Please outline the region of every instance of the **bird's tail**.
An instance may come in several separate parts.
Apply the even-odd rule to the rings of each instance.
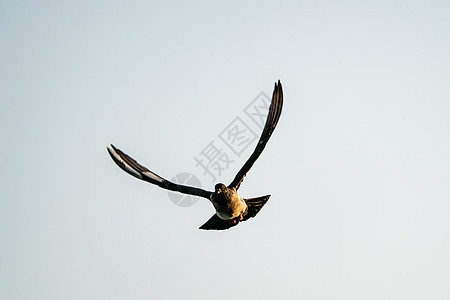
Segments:
[[[259,212],[269,199],[271,195],[267,195],[263,196],[249,199],[244,199],[248,207],[246,212],[243,217],[243,221],[245,221],[249,219],[250,218],[255,217],[258,212]]]

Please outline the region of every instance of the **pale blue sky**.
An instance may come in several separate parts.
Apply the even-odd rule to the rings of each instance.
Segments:
[[[450,299],[450,55],[450,3],[446,1],[244,1],[210,2],[92,1],[17,1],[0,3],[0,91],[0,152],[3,159],[0,175],[0,299],[224,299],[231,297],[258,299]],[[212,205],[203,199],[184,209],[173,204],[163,190],[125,174],[111,160],[104,147],[113,143],[165,178],[195,169],[194,157],[262,91],[270,96],[276,79],[283,82],[285,101],[282,117],[266,149],[239,189],[244,198],[272,194],[270,201],[256,218],[225,232],[208,232],[197,230],[213,213]],[[229,184],[240,165],[233,165],[222,178]]]

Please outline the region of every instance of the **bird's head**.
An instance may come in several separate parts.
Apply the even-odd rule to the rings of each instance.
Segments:
[[[219,193],[224,191],[226,188],[226,186],[224,184],[220,183],[219,183],[215,185],[215,193]]]

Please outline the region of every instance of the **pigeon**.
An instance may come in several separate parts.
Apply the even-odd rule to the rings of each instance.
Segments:
[[[282,110],[283,102],[283,95],[282,86],[279,79],[275,86],[265,125],[259,140],[252,154],[236,175],[233,181],[227,186],[221,182],[215,185],[214,192],[204,190],[200,188],[178,184],[165,179],[140,164],[135,160],[111,144],[107,149],[114,162],[122,169],[129,174],[137,178],[151,183],[168,190],[209,199],[214,207],[215,213],[208,221],[199,228],[203,230],[226,230],[240,223],[256,216],[258,213],[267,202],[271,195],[267,195],[259,197],[246,199],[241,197],[237,192],[244,178],[264,149],[278,122]]]

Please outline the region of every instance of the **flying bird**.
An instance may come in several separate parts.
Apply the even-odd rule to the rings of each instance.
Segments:
[[[237,225],[240,222],[245,221],[255,216],[267,202],[271,195],[267,195],[259,197],[246,199],[241,197],[237,192],[243,180],[247,173],[261,154],[274,130],[280,117],[283,104],[282,84],[278,81],[275,86],[265,125],[257,145],[252,154],[236,175],[233,181],[227,186],[222,183],[216,184],[214,192],[204,190],[200,188],[183,185],[171,182],[165,179],[141,165],[135,160],[123,152],[112,145],[106,148],[116,164],[126,172],[135,177],[153,184],[165,189],[173,191],[209,199],[215,208],[216,213],[204,224],[199,228],[205,230],[225,230]]]

